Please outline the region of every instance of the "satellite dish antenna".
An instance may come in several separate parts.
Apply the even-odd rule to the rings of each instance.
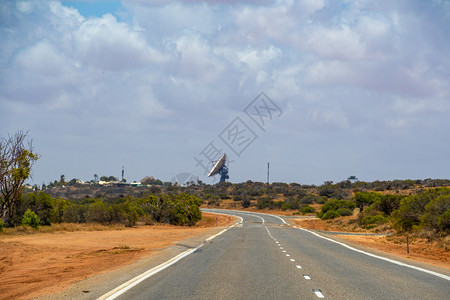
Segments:
[[[229,179],[228,172],[228,168],[226,165],[226,161],[227,157],[225,153],[224,153],[217,162],[213,163],[213,167],[209,173],[208,176],[209,177],[213,176],[217,174],[221,175],[219,183],[220,182],[225,182],[226,179]]]

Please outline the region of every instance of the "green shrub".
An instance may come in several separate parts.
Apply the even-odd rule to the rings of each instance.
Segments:
[[[348,209],[352,211],[355,207],[355,204],[352,202],[347,200],[329,199],[322,207],[322,212],[325,213],[330,210],[332,210],[336,211],[339,209]]]
[[[362,219],[361,222],[362,225],[378,225],[385,224],[388,220],[387,218],[381,215],[378,215],[374,216],[367,216]]]
[[[306,206],[301,207],[299,211],[303,214],[314,213],[315,209],[314,211],[314,208],[308,205],[304,205]]]
[[[347,208],[340,208],[336,211],[342,216],[349,216],[353,215],[353,211]]]
[[[317,198],[316,202],[319,204],[324,204],[327,200],[329,198],[324,197],[321,197]]]
[[[424,226],[425,226],[431,229],[438,229],[442,228],[438,224],[438,218],[447,211],[450,210],[450,195],[441,195],[436,198],[431,200],[425,207],[425,211],[424,215],[420,218]]]
[[[0,219],[0,233],[3,229],[4,223],[2,219]]]
[[[273,200],[269,197],[266,196],[258,198],[257,203],[257,207],[258,209],[273,208],[273,207],[275,204]]]
[[[340,215],[337,211],[333,210],[327,210],[329,211],[325,212],[321,218],[323,220],[333,219],[340,216]]]
[[[424,191],[416,195],[411,195],[402,199],[400,202],[399,208],[394,211],[391,216],[394,228],[400,231],[410,231],[414,228],[426,227],[439,231],[440,228],[436,222],[438,217],[445,213],[448,208],[449,210],[450,194],[450,188],[437,188]]]
[[[450,209],[448,209],[448,210],[437,218],[438,220],[438,225],[441,231],[447,232],[450,231]]]
[[[28,208],[26,212],[25,212],[22,220],[22,224],[25,226],[29,226],[35,229],[38,229],[40,221],[37,215],[29,209]]]
[[[79,204],[71,204],[65,208],[62,218],[63,222],[74,223],[86,223],[86,219],[87,205]]]
[[[242,206],[243,208],[247,208],[250,207],[251,203],[250,199],[248,197],[244,197],[242,200]]]
[[[300,202],[303,204],[312,204],[317,201],[318,197],[312,194],[306,194],[305,196],[301,198]]]
[[[112,220],[112,211],[111,207],[107,206],[101,200],[97,200],[93,203],[89,204],[86,213],[86,222],[92,222],[104,224],[110,224]]]
[[[291,207],[289,203],[284,203],[286,202],[282,203],[281,208],[281,210],[285,211],[286,210],[291,209]]]
[[[352,199],[360,209],[360,211],[363,211],[363,207],[367,205],[370,205],[378,201],[380,201],[380,196],[381,198],[382,194],[373,192],[356,192]]]

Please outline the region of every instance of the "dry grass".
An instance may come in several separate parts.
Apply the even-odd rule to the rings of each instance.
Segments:
[[[82,231],[98,231],[121,230],[125,230],[126,226],[123,224],[116,224],[104,225],[97,223],[57,223],[49,226],[40,226],[37,230],[27,226],[17,226],[13,228],[3,228],[3,231],[0,231],[0,236],[12,236],[29,235],[39,233],[71,232]],[[208,213],[202,213],[202,219],[193,227],[212,227],[216,226],[216,216]],[[218,218],[217,226],[222,226],[230,222],[234,218],[230,217],[226,217],[224,218]],[[163,224],[151,224],[154,225],[165,225]],[[141,225],[149,225],[144,223]]]
[[[52,233],[60,231],[72,232],[79,231],[96,231],[117,230],[121,230],[125,229],[125,225],[121,224],[104,225],[96,223],[86,223],[82,224],[74,223],[60,223],[56,224],[53,224],[49,226],[39,226],[38,230],[27,226],[17,226],[13,228],[4,228],[0,235],[10,236],[19,235],[26,235],[40,233]]]

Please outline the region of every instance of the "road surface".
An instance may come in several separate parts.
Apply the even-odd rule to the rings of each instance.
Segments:
[[[137,284],[126,283],[123,287],[101,298],[120,299],[316,299],[320,298],[331,299],[450,299],[450,279],[448,269],[441,272],[428,271],[409,264],[405,266],[401,262],[386,260],[338,243],[315,233],[290,226],[277,216],[233,211],[209,210],[209,211],[235,215],[243,218],[240,223],[196,248],[189,249],[180,260],[143,280]]]

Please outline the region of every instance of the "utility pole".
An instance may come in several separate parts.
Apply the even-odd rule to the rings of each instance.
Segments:
[[[267,166],[267,184],[269,184],[269,172],[270,164],[268,161]]]

